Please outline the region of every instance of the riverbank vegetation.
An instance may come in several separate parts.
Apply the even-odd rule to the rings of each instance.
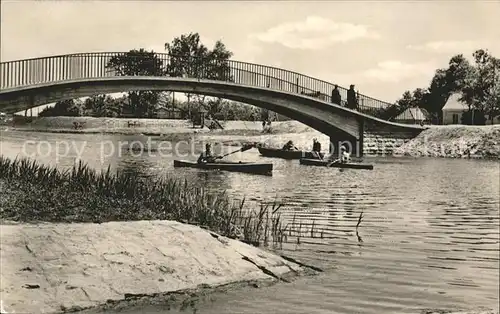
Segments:
[[[410,107],[418,107],[426,110],[430,115],[433,123],[438,124],[442,117],[442,110],[450,96],[455,93],[460,93],[460,99],[465,105],[461,123],[471,125],[482,125],[487,124],[486,117],[488,116],[490,120],[500,114],[500,59],[493,56],[488,50],[479,49],[472,54],[473,64],[462,54],[451,57],[447,68],[437,69],[428,88],[418,88],[413,91],[405,91],[401,98],[394,105],[379,113],[379,117],[385,119],[393,118]]]
[[[130,101],[127,95],[117,97],[113,97],[109,95],[94,95],[85,99],[70,99],[57,102],[52,106],[44,108],[39,114],[40,117],[53,117],[57,116],[78,117],[101,117],[118,118],[122,117],[153,118],[166,118],[174,117],[180,119],[189,120],[193,119],[200,113],[201,105],[188,100],[173,100],[174,93],[170,92],[161,92],[155,105],[148,109],[148,113],[143,115],[135,114],[129,112]],[[263,114],[261,109],[254,106],[239,102],[223,99],[207,99],[203,102],[210,106],[210,110],[205,109],[210,117],[219,120],[226,121],[230,120],[251,121],[260,121]]]
[[[258,210],[249,210],[245,208],[245,201],[232,202],[226,194],[208,192],[203,188],[190,184],[186,181],[171,178],[147,179],[138,177],[134,173],[120,172],[114,174],[109,171],[98,172],[81,163],[74,165],[72,169],[64,171],[26,159],[17,159],[13,160],[0,156],[0,219],[22,222],[86,222],[101,223],[111,221],[154,220],[173,220],[201,226],[224,236],[236,238],[255,245],[259,243],[268,244],[272,242],[276,244],[283,240],[287,228],[281,218],[278,204],[262,204]]]

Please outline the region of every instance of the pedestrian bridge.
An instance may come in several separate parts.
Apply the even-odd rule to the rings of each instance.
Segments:
[[[420,126],[394,123],[377,118],[377,115],[391,104],[358,93],[358,106],[356,110],[348,109],[342,105],[331,104],[329,100],[334,85],[330,83],[291,71],[268,66],[230,60],[210,60],[181,56],[173,56],[163,53],[146,53],[131,55],[125,52],[115,53],[83,53],[4,62],[0,63],[0,112],[12,113],[49,103],[62,100],[99,94],[144,90],[173,91],[219,97],[244,102],[279,113],[304,123],[334,139],[362,142],[364,133],[368,130],[383,130],[385,134],[397,132],[414,136],[424,129]],[[347,89],[339,87],[342,99],[346,99]]]

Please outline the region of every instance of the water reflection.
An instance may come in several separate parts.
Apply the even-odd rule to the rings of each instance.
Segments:
[[[81,159],[100,170],[110,165],[114,170],[135,171],[139,175],[166,175],[184,178],[213,190],[226,190],[237,200],[245,197],[250,206],[256,206],[259,201],[272,202],[277,198],[283,202],[282,216],[286,223],[301,219],[302,224],[301,243],[297,245],[297,236],[291,235],[283,247],[286,254],[328,270],[322,277],[302,279],[293,284],[218,296],[219,303],[200,305],[198,313],[319,313],[375,313],[400,312],[418,308],[475,307],[479,305],[498,309],[498,264],[500,260],[499,243],[499,206],[500,191],[498,162],[434,159],[370,159],[375,165],[374,171],[354,171],[300,166],[298,162],[260,157],[254,150],[228,156],[229,160],[261,161],[272,162],[275,170],[272,177],[193,169],[174,169],[171,161],[179,155],[166,156],[148,155],[137,157],[125,152],[114,154],[101,163],[99,155],[101,141],[116,141],[130,139],[126,137],[17,133],[4,133],[2,139],[2,154],[11,157],[18,155],[25,139],[42,139],[54,142],[64,138],[73,140],[79,145],[86,143]],[[199,153],[203,148],[200,141],[179,144],[179,153],[186,154],[193,149]],[[72,166],[74,153],[59,161],[58,167]],[[54,155],[38,156],[39,161],[52,163]],[[361,211],[363,215],[361,223],[356,227]],[[224,151],[232,151],[235,147],[224,147]],[[34,146],[30,146],[30,152],[34,152]]]

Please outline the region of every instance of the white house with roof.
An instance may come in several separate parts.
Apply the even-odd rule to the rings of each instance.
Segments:
[[[461,119],[462,115],[467,109],[466,104],[460,101],[461,93],[453,93],[448,99],[445,105],[442,109],[443,117],[442,124],[461,124]]]
[[[461,96],[460,92],[451,95],[445,105],[442,109],[443,115],[443,124],[461,124],[461,118],[463,113],[468,110],[467,105],[459,100]],[[486,124],[500,124],[500,115],[494,117],[492,122],[488,114],[485,115],[486,120]]]

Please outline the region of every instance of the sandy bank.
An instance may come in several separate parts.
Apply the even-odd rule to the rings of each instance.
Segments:
[[[155,134],[174,133],[192,133],[196,130],[198,132],[208,131],[208,128],[193,128],[192,124],[186,120],[150,119],[109,118],[81,117],[40,117],[35,119],[30,123],[13,125],[12,129],[16,130],[38,132],[69,133],[87,133],[124,134],[138,134],[147,132]],[[74,129],[74,122],[82,123],[82,129]],[[136,126],[129,125],[129,123],[136,123]]]
[[[225,134],[229,135],[236,134],[256,135],[262,133],[263,128],[261,122],[257,121],[227,121],[221,122],[225,130],[216,130],[210,131],[207,127],[201,128],[193,128],[192,123],[187,120],[169,119],[140,119],[118,118],[73,117],[40,117],[35,119],[30,123],[13,125],[8,128],[15,130],[38,132],[69,133],[85,133],[124,134],[134,134],[157,135],[175,133],[214,132],[218,134]],[[282,122],[273,122],[271,130],[272,133],[293,133],[313,130],[300,122],[292,121],[284,121]],[[82,123],[82,128],[78,130],[74,129],[74,122]],[[134,127],[128,123],[137,123]]]
[[[491,158],[496,159],[500,157],[500,125],[476,126],[453,125],[447,126],[433,126],[422,132],[416,137],[394,150],[394,154],[419,157],[420,156],[438,157],[459,158]]]
[[[252,280],[276,280],[282,276],[300,273],[307,269],[264,250],[230,239],[219,236],[198,227],[171,221],[139,221],[135,222],[114,222],[102,224],[1,224],[2,249],[0,289],[4,311],[20,313],[48,313],[87,308],[144,295],[156,295],[184,289],[194,289],[202,285],[207,287]]]

